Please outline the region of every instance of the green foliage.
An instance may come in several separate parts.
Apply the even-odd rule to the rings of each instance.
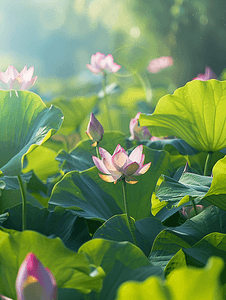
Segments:
[[[120,214],[124,212],[124,207],[122,190],[122,186],[120,182],[116,184],[104,182],[99,176],[99,172],[96,167],[80,172],[74,171],[67,173],[59,183],[53,189],[49,203],[49,208],[57,206],[76,210],[78,214],[86,218],[96,218],[105,221],[116,214]],[[138,220],[149,216],[151,207],[150,199],[155,187],[157,180],[162,173],[169,174],[173,174],[175,171],[174,165],[170,160],[170,156],[167,152],[154,150],[144,147],[145,162],[152,162],[151,166],[147,173],[138,177],[138,183],[134,185],[127,185],[126,191],[131,215],[134,219]]]
[[[26,229],[35,231],[40,233],[50,238],[59,237],[67,248],[76,252],[82,244],[91,239],[89,233],[85,220],[73,214],[69,211],[66,211],[60,208],[56,208],[53,212],[49,212],[45,207],[41,209],[32,205],[28,203],[27,208]],[[20,231],[22,230],[22,203],[11,208],[7,209],[5,213],[2,215],[1,222],[3,227],[9,229]],[[3,221],[3,215],[6,218]]]
[[[133,280],[142,281],[151,276],[155,275],[161,278],[163,274],[162,269],[151,264],[143,253],[139,248],[132,244],[127,242],[118,242],[108,241],[104,239],[95,239],[86,243],[80,247],[78,254],[85,253],[89,260],[91,262],[95,265],[102,267],[106,275],[103,282],[103,287],[99,295],[91,293],[91,299],[94,300],[100,299],[111,300],[115,299],[116,292],[119,286],[124,282],[129,280]]]
[[[189,82],[183,87],[176,90],[173,95],[166,95],[160,99],[153,114],[148,116],[142,115],[140,117],[140,126],[148,126],[153,136],[161,136],[172,135],[181,138],[193,147],[199,150],[208,152],[220,150],[226,147],[225,134],[226,136],[226,128],[224,125],[226,119],[224,111],[226,110],[225,96],[226,86],[226,82],[222,82],[215,80],[201,81],[196,80]]]
[[[36,232],[32,231],[17,232],[13,230],[4,232],[1,229],[0,234],[1,249],[0,247],[0,258],[1,262],[0,267],[0,273],[1,277],[0,286],[0,294],[4,295],[11,298],[16,299],[15,283],[19,267],[29,252],[33,252],[38,258],[44,266],[49,268],[55,277],[59,288],[69,288],[76,289],[84,293],[89,293],[91,290],[100,291],[105,274],[102,268],[92,262],[82,253],[76,253],[66,248],[59,238],[54,239],[50,239]]]
[[[147,279],[143,283],[133,282],[127,282],[121,285],[118,291],[116,300],[134,300],[138,299],[143,300],[153,299],[164,300],[178,300],[182,299],[191,300],[224,300],[222,286],[220,282],[220,275],[224,265],[223,260],[217,257],[211,257],[204,269],[191,268],[183,268],[174,271],[167,277],[167,281],[163,282],[158,278],[154,276]]]
[[[1,174],[9,176],[14,176],[19,175],[23,167],[24,156],[43,143],[53,134],[58,130],[62,122],[63,116],[60,110],[53,106],[48,109],[42,101],[40,97],[33,93],[24,91],[18,91],[18,98],[13,92],[10,98],[10,92],[6,91],[0,91],[0,122],[1,126],[0,141],[1,154],[0,163]]]

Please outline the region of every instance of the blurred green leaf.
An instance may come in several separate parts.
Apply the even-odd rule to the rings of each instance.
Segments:
[[[173,271],[167,278],[166,282],[162,282],[158,277],[152,276],[141,283],[135,282],[127,282],[121,285],[118,291],[116,300],[134,300],[138,299],[143,300],[151,299],[166,300],[182,300],[180,299],[192,300],[196,299],[203,300],[223,300],[222,286],[220,283],[220,276],[224,265],[223,260],[217,257],[211,257],[205,267],[201,269],[195,268],[183,268]]]
[[[19,175],[22,169],[25,155],[29,153],[45,141],[59,129],[63,119],[63,115],[59,109],[53,106],[48,109],[39,96],[33,93],[25,91],[18,91],[18,98],[13,92],[10,98],[10,91],[4,91],[0,90],[0,118],[1,124],[0,141],[1,155],[0,162],[1,174],[8,176],[15,176]]]
[[[140,126],[148,126],[153,136],[161,136],[172,135],[181,138],[193,147],[199,150],[208,152],[220,150],[226,147],[226,142],[225,138],[226,132],[226,128],[225,124],[226,118],[225,114],[226,106],[224,99],[226,91],[226,82],[222,81],[222,82],[212,79],[213,80],[203,81],[196,80],[189,82],[183,87],[176,90],[173,95],[167,95],[160,99],[156,107],[155,112],[151,115],[140,115]]]
[[[57,162],[55,158],[57,153],[54,151],[45,147],[41,146],[39,146],[27,155],[26,158],[28,162],[26,168],[24,168],[22,172],[25,173],[29,172],[29,171],[33,170],[34,172],[41,180],[46,181],[48,177],[61,173],[63,174],[59,167],[59,162]]]
[[[58,135],[67,135],[71,133],[77,129],[81,125],[82,121],[86,118],[87,114],[91,113],[91,112],[93,108],[96,104],[98,100],[98,96],[92,96],[90,97],[78,97],[70,99],[64,98],[65,97],[60,97],[55,99],[50,103],[54,105],[54,106],[59,107],[63,113],[64,117],[64,120],[62,126],[58,132]]]
[[[149,262],[147,258],[139,248],[130,243],[126,242],[117,242],[109,241],[102,239],[93,239],[80,247],[78,254],[85,253],[89,260],[95,265],[101,266],[106,274],[103,283],[103,287],[99,295],[92,293],[90,295],[92,300],[96,299],[105,300],[114,300],[118,288],[122,283],[126,281],[131,280],[144,281],[147,277],[155,275],[162,277],[162,269],[154,266]]]

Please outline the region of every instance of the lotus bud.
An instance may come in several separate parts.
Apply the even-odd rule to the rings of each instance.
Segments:
[[[98,120],[96,118],[93,113],[91,113],[90,120],[88,125],[87,130],[86,132],[88,136],[94,143],[91,145],[94,147],[100,142],[103,136],[104,132],[104,130],[102,126]]]
[[[42,264],[38,259],[33,253],[28,253],[25,259],[21,265],[19,269],[16,281],[16,285],[17,297],[18,300],[57,300],[57,288],[56,281],[53,275],[48,268],[44,268]]]

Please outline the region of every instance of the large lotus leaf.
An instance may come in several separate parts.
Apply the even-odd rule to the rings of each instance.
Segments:
[[[226,81],[219,81],[212,79],[214,80],[202,81],[196,80],[189,82],[183,87],[176,90],[173,95],[166,95],[160,99],[153,114],[151,115],[141,115],[139,120],[141,126],[148,126],[153,136],[161,136],[172,135],[181,138],[194,148],[203,151],[215,151],[220,150],[226,147],[226,124],[225,126],[226,118],[225,112],[226,108]]]
[[[104,223],[95,233],[93,237],[94,238],[103,238],[107,240],[111,240],[119,242],[126,241],[130,241],[128,242],[134,243],[133,238],[130,232],[126,215],[122,215],[116,215],[111,218]],[[145,240],[137,229],[135,223],[134,219],[131,218],[131,221],[135,229],[135,234],[138,245],[139,248],[144,252],[147,257],[151,249],[147,243],[147,240]],[[141,221],[140,219],[138,222]]]
[[[63,178],[54,188],[49,202],[50,208],[57,206],[73,209],[73,207],[78,208],[83,211],[77,211],[78,214],[86,218],[97,218],[105,221],[114,215],[124,213],[124,205],[121,181],[116,183],[118,184],[108,183],[102,180],[99,176],[100,171],[96,167],[80,172],[73,171],[66,174]],[[129,205],[130,215],[136,220],[147,217],[149,216],[151,207],[151,196],[159,176],[163,173],[172,175],[175,171],[175,170],[170,162],[170,156],[168,152],[154,150],[144,147],[145,159],[146,162],[152,162],[150,169],[143,175],[138,177],[138,183],[133,185],[127,184],[126,187],[126,194]]]
[[[55,161],[56,152],[52,150],[42,146],[39,146],[33,151],[29,153],[26,157],[28,163],[26,167],[27,168],[24,168],[22,172],[25,173],[29,172],[29,171],[33,170],[35,173],[41,180],[45,181],[48,179],[47,178],[60,173],[64,173],[60,170],[59,166],[59,162]]]
[[[199,199],[199,201],[205,196],[208,191],[212,181],[212,177],[202,176],[197,174],[189,173],[184,173],[181,178],[177,181],[167,176],[162,175],[162,181],[157,191],[156,196],[159,200],[167,202],[168,209],[174,206],[179,206],[186,203],[192,199]]]
[[[82,122],[86,117],[88,113],[92,111],[93,108],[96,104],[98,100],[98,96],[93,96],[89,97],[77,97],[70,99],[66,99],[68,98],[60,97],[55,99],[50,103],[58,107],[62,110],[64,116],[64,120],[61,128],[58,132],[58,135],[63,134],[63,135],[67,135],[71,133],[76,130],[80,126]]]
[[[92,159],[92,155],[97,156],[95,148],[90,145],[93,143],[90,139],[85,139],[87,140],[80,141],[73,150],[68,153],[63,150],[58,153],[56,160],[63,164],[62,169],[66,172],[74,170],[82,171],[94,166],[93,160]],[[126,144],[125,135],[120,132],[113,131],[111,132],[106,132],[103,137],[99,144],[99,146],[103,148],[112,154],[119,143],[126,150]]]
[[[164,283],[158,278],[154,276],[147,279],[143,282],[140,283],[136,282],[127,282],[121,285],[118,291],[116,300],[145,300],[149,299],[168,300],[179,300],[183,299],[190,300],[223,300],[224,298],[222,292],[222,286],[220,282],[220,277],[224,264],[222,259],[217,257],[213,257],[208,260],[207,265],[203,268],[181,268],[180,270],[176,270],[172,272]]]
[[[32,231],[17,232],[12,230],[10,233],[1,231],[0,232],[0,262],[0,274],[1,278],[0,285],[0,294],[4,295],[11,298],[16,299],[15,282],[18,270],[21,264],[29,252],[33,252],[35,254],[45,267],[49,268],[55,277],[58,288],[71,288],[79,290],[85,293],[89,293],[91,290],[100,291],[102,285],[102,281],[105,274],[102,268],[96,265],[92,262],[82,253],[76,253],[66,248],[60,238],[50,239],[36,232]]]
[[[26,226],[26,230],[32,230],[40,233],[50,238],[60,237],[66,247],[73,251],[77,251],[82,244],[91,239],[86,223],[84,219],[77,216],[68,211],[58,208],[56,208],[53,212],[49,212],[46,208],[41,209],[32,205],[27,202]],[[9,229],[13,229],[18,231],[22,231],[22,203],[4,211],[10,215],[4,222],[1,221],[3,227]]]
[[[165,274],[167,275],[172,272],[172,270],[179,268],[182,266],[187,265],[201,267],[205,266],[206,263],[211,256],[216,256],[221,257],[226,264],[226,234],[219,233],[215,232],[210,234],[206,236],[193,246],[191,247],[186,247],[179,250],[171,260],[170,260],[165,269]],[[222,283],[225,284],[226,282],[226,268],[224,268],[221,278]]]
[[[1,129],[0,134],[0,147],[1,151],[0,162],[0,173],[9,176],[15,176],[19,175],[22,169],[25,155],[27,154],[43,143],[60,128],[63,118],[62,112],[57,108],[53,106],[48,109],[39,96],[31,92],[23,91],[18,91],[18,98],[14,92],[10,98],[10,92],[6,91],[0,91],[0,125]]]
[[[124,282],[129,280],[133,280],[142,281],[149,277],[154,275],[162,277],[162,268],[154,266],[149,262],[147,258],[139,248],[130,243],[126,242],[117,242],[109,241],[102,239],[93,239],[80,247],[78,253],[85,253],[89,260],[95,265],[101,266],[106,274],[106,276],[103,282],[103,287],[99,295],[92,293],[90,295],[92,300],[114,300],[118,287]]]
[[[221,208],[222,209],[226,210],[226,160],[226,155],[224,158],[218,161],[215,165],[213,169],[213,180],[209,190],[205,196],[204,199]]]
[[[165,267],[172,257],[182,248],[187,251],[206,236],[215,232],[218,232],[224,234],[226,233],[226,229],[225,212],[219,208],[210,206],[198,215],[188,220],[180,226],[167,228],[166,226],[162,226],[164,230],[159,233],[155,240],[150,257],[151,262],[160,266]],[[151,230],[151,228],[147,223],[145,229],[147,232]],[[184,261],[181,265],[186,265],[185,261],[180,259],[179,262]],[[140,231],[144,237],[144,233],[140,230]],[[149,239],[147,235],[146,234],[146,238]]]

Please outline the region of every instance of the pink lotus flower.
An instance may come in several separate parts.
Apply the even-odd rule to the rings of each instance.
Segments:
[[[197,77],[193,78],[193,80],[198,80],[205,81],[211,79],[217,79],[217,77],[215,73],[214,73],[210,67],[206,66],[205,71],[205,73],[203,74],[198,74]]]
[[[27,71],[27,66],[24,67],[20,73],[17,70],[14,66],[10,65],[9,65],[5,73],[0,71],[0,85],[2,89],[7,90],[27,90],[33,86],[37,78],[37,76],[36,75],[33,79],[32,77],[34,72],[34,66],[30,67]]]
[[[151,60],[148,67],[147,68],[150,73],[157,73],[163,69],[167,68],[168,67],[173,65],[173,58],[169,56],[162,56],[162,57]]]
[[[151,135],[147,127],[145,126],[142,127],[138,126],[138,123],[139,117],[141,113],[140,112],[135,116],[136,117],[131,119],[129,127],[130,127],[131,139],[135,140],[150,139]]]
[[[35,299],[46,300],[55,300],[58,298],[57,293],[57,287],[55,279],[53,275],[48,268],[44,268],[42,264],[33,253],[28,253],[25,259],[21,265],[18,272],[16,280],[16,284],[17,298],[19,300],[31,300]],[[7,299],[11,300],[11,299],[1,295],[1,299]]]
[[[89,137],[94,143],[93,142],[92,146],[96,146],[98,142],[100,142],[103,136],[104,132],[104,130],[101,124],[96,118],[93,113],[91,113],[90,120],[88,125],[87,130],[86,132]]]
[[[91,64],[87,64],[86,66],[92,73],[96,75],[100,73],[103,74],[105,69],[109,71],[110,72],[115,73],[122,67],[114,62],[113,56],[110,54],[109,53],[106,57],[103,53],[97,52],[97,53],[92,55],[91,60]]]
[[[142,155],[143,149],[143,145],[140,145],[133,150],[129,156],[127,154],[125,150],[118,144],[112,156],[103,148],[99,147],[99,152],[102,160],[94,156],[93,155],[93,159],[94,163],[99,170],[104,173],[108,175],[98,174],[104,181],[116,183],[118,179],[125,179],[126,183],[134,184],[138,182],[134,176],[138,176],[143,174],[147,172],[151,164],[151,162],[147,164],[143,165],[145,157],[143,153]]]
[[[194,210],[193,206],[185,206],[187,207],[183,207],[180,211],[180,212],[182,215],[184,217],[188,219],[194,217],[196,215]],[[196,205],[196,209],[198,214],[201,213],[204,208],[204,206],[200,205]]]

